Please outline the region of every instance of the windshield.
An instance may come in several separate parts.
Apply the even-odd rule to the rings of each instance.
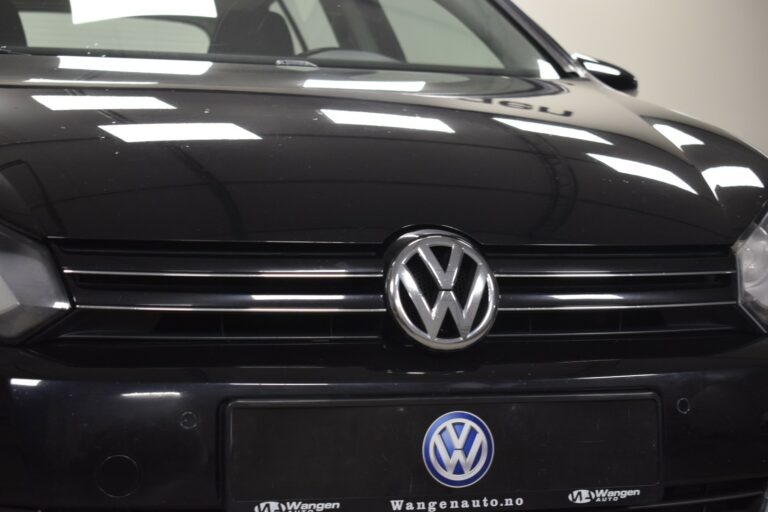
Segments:
[[[0,49],[17,52],[62,55],[106,55],[126,57],[177,58],[216,61],[275,62],[282,59],[294,59],[306,64],[377,68],[399,68],[428,70],[432,68],[457,68],[543,78],[558,78],[556,68],[492,2],[487,0],[0,0]]]

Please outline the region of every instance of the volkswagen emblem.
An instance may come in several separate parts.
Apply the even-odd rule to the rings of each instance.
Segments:
[[[400,239],[406,244],[393,259],[387,278],[387,291],[389,306],[398,323],[412,339],[430,348],[440,350],[458,350],[470,346],[485,336],[493,325],[498,307],[498,289],[495,278],[484,258],[470,243],[450,233],[433,231],[412,233]]]
[[[494,451],[494,442],[489,428],[481,419],[471,413],[459,411],[445,414],[439,418],[429,427],[423,442],[423,457],[427,470],[433,478],[443,485],[452,488],[462,488],[470,486],[482,479],[491,467]]]

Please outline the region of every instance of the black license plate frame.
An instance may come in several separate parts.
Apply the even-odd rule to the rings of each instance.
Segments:
[[[416,510],[527,510],[647,505],[662,498],[661,415],[660,397],[651,391],[630,393],[375,399],[319,399],[297,400],[261,399],[232,401],[224,407],[224,450],[223,469],[226,503],[229,512],[354,511],[376,511],[397,512],[399,500],[401,511]],[[451,411],[467,411],[483,419],[494,433],[496,454],[486,478],[467,488],[448,488],[436,482],[425,467],[420,445],[414,443],[425,434],[431,420]],[[592,443],[595,457],[586,461],[584,446]],[[365,435],[371,435],[370,443],[380,443],[380,447],[367,452]],[[553,453],[541,452],[542,440],[549,438]],[[380,464],[383,468],[378,479],[371,476],[371,466]],[[536,464],[532,464],[531,443],[540,449]],[[546,420],[532,427],[530,419],[538,414]],[[361,482],[371,482],[376,489],[361,490]],[[539,474],[540,486],[524,475]],[[519,459],[511,462],[508,455],[518,450]],[[606,460],[606,454],[618,449],[615,459]],[[615,439],[620,430],[625,429],[623,441]],[[631,447],[631,442],[648,445]]]

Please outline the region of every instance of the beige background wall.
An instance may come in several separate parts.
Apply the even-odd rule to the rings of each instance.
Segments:
[[[617,64],[637,74],[641,87],[639,97],[671,108],[718,125],[768,153],[768,0],[516,0],[517,4],[554,36],[570,52],[579,52]]]

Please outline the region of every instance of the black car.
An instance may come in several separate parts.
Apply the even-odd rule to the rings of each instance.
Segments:
[[[768,227],[765,212],[768,159],[719,129],[634,98],[638,81],[623,69],[591,58],[570,56],[508,0],[0,0],[0,509],[4,511],[137,510],[262,512],[333,511],[660,510],[702,512],[763,510],[768,473]]]

